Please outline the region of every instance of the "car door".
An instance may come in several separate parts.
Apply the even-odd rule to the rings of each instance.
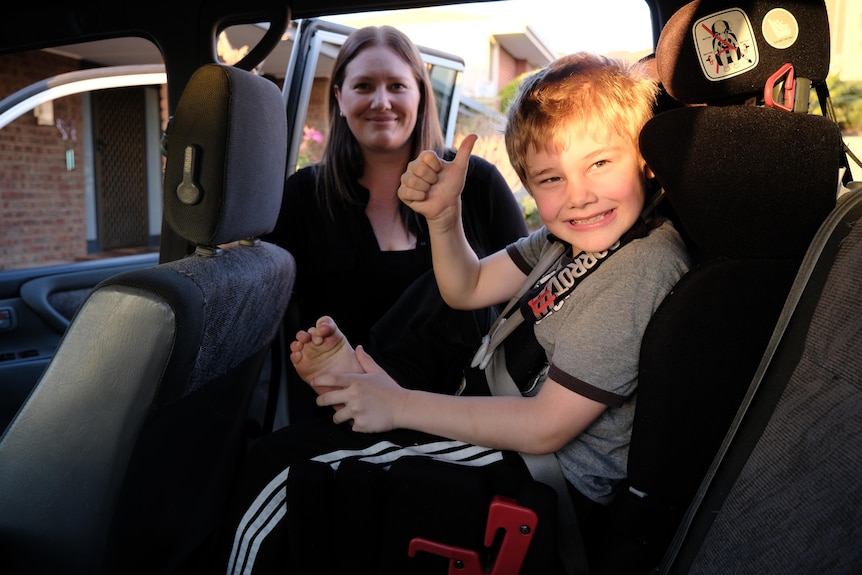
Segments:
[[[159,93],[166,80],[163,65],[153,64],[94,68],[64,72],[37,81],[6,96],[0,103],[0,196],[4,202],[0,240],[0,430],[4,429],[43,372],[76,310],[94,285],[118,272],[157,264],[161,208],[161,173]],[[78,64],[53,54],[31,53],[4,56],[4,69],[31,79],[42,69],[72,67]]]

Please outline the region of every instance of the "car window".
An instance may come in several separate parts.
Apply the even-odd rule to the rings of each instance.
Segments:
[[[0,84],[5,87],[0,108],[0,179],[4,198],[16,209],[4,210],[0,230],[0,270],[31,268],[100,258],[112,254],[131,254],[157,250],[161,221],[161,157],[159,149],[160,134],[166,118],[165,106],[164,69],[159,64],[98,67],[55,50],[1,56],[0,76],[7,76]]]
[[[161,233],[162,169],[161,139],[169,121],[165,70],[157,46],[141,38],[120,38],[45,50],[0,56],[0,193],[7,202],[14,202],[15,209],[4,211],[0,228],[0,272],[158,252]],[[220,34],[217,49],[220,61],[233,64],[244,56],[265,31],[256,26],[232,27]],[[236,36],[232,44],[228,33]]]
[[[167,119],[164,69],[156,46],[136,38],[124,43],[88,43],[71,50],[31,51],[0,56],[0,239],[0,382],[0,428],[10,419],[48,363],[75,312],[96,283],[121,271],[156,264],[162,215],[160,134]]]

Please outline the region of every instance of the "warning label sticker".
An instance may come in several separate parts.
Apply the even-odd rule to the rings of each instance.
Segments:
[[[742,74],[756,67],[759,59],[756,43],[749,18],[741,9],[734,8],[701,18],[693,25],[692,32],[703,72],[710,81],[718,81]]]

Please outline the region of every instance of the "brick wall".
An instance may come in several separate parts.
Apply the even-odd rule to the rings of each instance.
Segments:
[[[315,130],[320,134],[320,142],[306,136],[300,146],[298,162],[298,167],[317,162],[321,159],[325,141],[328,136],[329,125],[328,110],[328,90],[329,80],[325,78],[315,78],[313,82],[304,127]]]
[[[516,60],[511,54],[501,48],[499,51],[497,89],[498,91],[509,82],[517,76],[515,72],[516,68]]]
[[[77,95],[63,98],[54,102],[54,117],[78,128],[76,141],[64,141],[60,130],[54,125],[38,125],[33,113],[26,114],[0,130],[0,270],[68,262],[86,255],[85,191],[80,130],[82,125],[81,98]],[[77,61],[48,53],[36,51],[0,57],[0,99],[42,78],[78,69]],[[77,166],[74,170],[67,170],[66,145],[73,147]]]
[[[506,84],[523,74],[534,70],[527,60],[517,59],[504,49],[500,49],[499,54],[499,65],[498,90],[502,89]]]
[[[312,127],[320,131],[325,136],[328,132],[329,121],[328,116],[328,89],[329,80],[325,78],[315,78],[313,82],[307,114],[306,122],[306,126]]]

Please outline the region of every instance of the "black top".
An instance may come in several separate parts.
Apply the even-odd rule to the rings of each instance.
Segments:
[[[265,239],[287,249],[297,260],[297,276],[293,301],[299,303],[301,327],[309,327],[322,315],[331,315],[353,345],[365,343],[372,324],[390,308],[413,280],[432,267],[429,237],[424,218],[420,217],[420,229],[415,250],[381,252],[365,210],[365,205],[336,206],[334,220],[318,201],[315,183],[315,167],[306,167],[288,177],[277,226]],[[462,215],[468,241],[481,257],[502,249],[517,238],[528,235],[524,218],[510,188],[496,167],[482,158],[472,155],[462,196]],[[356,184],[356,197],[367,198],[369,191]],[[448,152],[445,158],[451,160],[455,152]]]

